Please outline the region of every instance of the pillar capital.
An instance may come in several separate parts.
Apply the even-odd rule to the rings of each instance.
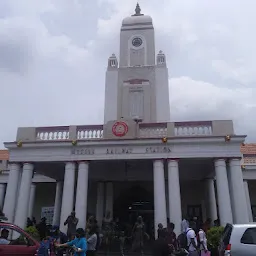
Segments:
[[[84,164],[89,164],[91,162],[88,160],[82,160],[75,162],[79,165],[80,164],[86,163]]]
[[[170,159],[167,160],[168,166],[168,168],[173,167],[174,168],[178,168],[179,164],[179,159],[172,158]]]
[[[220,166],[222,166],[226,168],[226,158],[215,158],[214,161],[215,167]]]
[[[12,162],[14,161],[7,163],[10,165],[20,165],[20,162]]]
[[[167,158],[167,161],[177,161],[177,162],[181,159],[179,158]]]
[[[71,170],[75,169],[75,162],[66,162],[65,165],[65,169],[73,169]]]
[[[228,160],[241,160],[243,158],[238,156],[236,157],[229,157]]]
[[[213,159],[215,160],[213,161],[227,161],[227,158],[223,157],[218,157]]]
[[[166,159],[153,159],[153,165],[164,164],[164,160]]]
[[[240,161],[243,159],[240,157],[233,157],[235,158],[231,158],[227,159],[229,160],[229,163],[236,162],[238,162],[240,166]]]
[[[10,162],[8,163],[9,169],[20,169],[21,168],[21,164],[18,162]]]

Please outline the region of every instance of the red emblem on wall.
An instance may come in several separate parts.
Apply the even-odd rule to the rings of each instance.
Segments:
[[[115,123],[112,128],[112,132],[115,136],[120,137],[122,137],[126,135],[128,131],[128,126],[125,122],[121,121],[119,121]]]

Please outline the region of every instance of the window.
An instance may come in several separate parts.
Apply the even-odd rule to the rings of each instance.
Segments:
[[[256,228],[248,228],[244,233],[241,239],[241,243],[246,244],[255,244],[256,246]]]
[[[142,89],[131,89],[129,93],[129,100],[130,116],[131,118],[138,117],[142,119],[143,119],[144,113],[144,94]]]
[[[1,227],[0,225],[0,232],[2,237],[0,240],[0,246],[3,245],[26,245],[27,247],[29,240],[28,242],[28,238],[25,235],[18,231],[14,229],[7,227],[3,226]]]

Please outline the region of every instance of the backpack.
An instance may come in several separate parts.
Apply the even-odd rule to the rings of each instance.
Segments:
[[[183,249],[188,249],[189,246],[188,245],[187,235],[188,231],[192,230],[190,229],[187,230],[187,231],[180,234],[177,239],[178,241],[179,247]]]

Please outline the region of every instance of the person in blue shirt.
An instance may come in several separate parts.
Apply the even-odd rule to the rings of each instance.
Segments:
[[[84,229],[80,228],[79,227],[76,231],[76,238],[73,240],[69,242],[62,244],[56,244],[54,245],[58,248],[68,247],[72,247],[75,252],[74,256],[86,256],[87,246],[87,242],[85,237],[85,233]]]

